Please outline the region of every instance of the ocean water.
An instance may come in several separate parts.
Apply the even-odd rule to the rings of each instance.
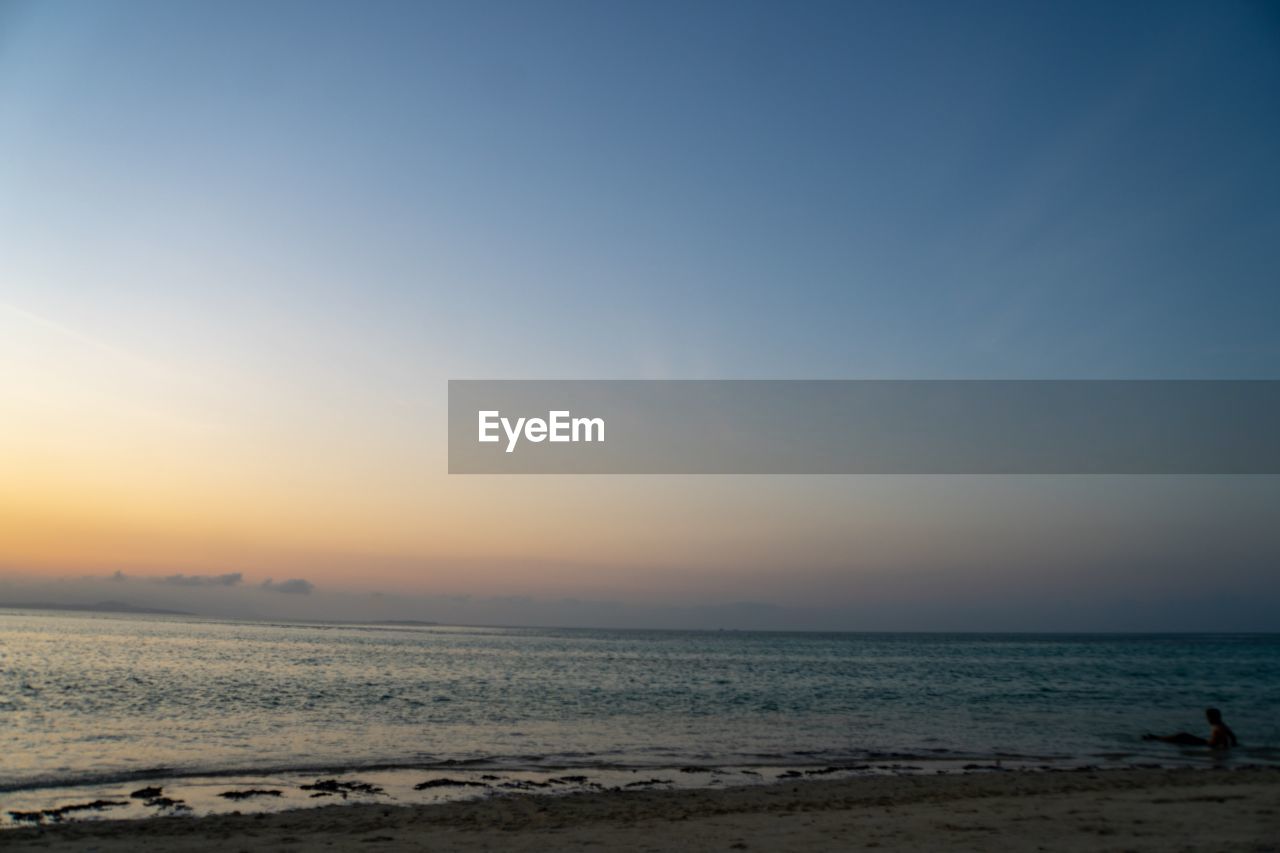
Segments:
[[[1204,734],[1203,707],[1219,706],[1243,743],[1228,762],[1280,763],[1280,635],[1009,635],[699,632],[298,624],[0,610],[0,794],[124,784],[131,780],[444,769],[624,773],[687,767],[772,769],[858,766],[860,762],[932,768],[998,761],[1036,766],[1210,762],[1210,751],[1142,742],[1142,732],[1187,730]]]

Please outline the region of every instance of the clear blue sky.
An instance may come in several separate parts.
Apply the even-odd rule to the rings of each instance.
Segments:
[[[244,297],[247,307],[286,310],[298,290],[448,361],[449,374],[876,376],[1274,376],[1279,369],[1280,263],[1280,12],[1265,3],[369,3],[7,3],[0,7],[0,213],[7,266],[42,266],[50,244],[77,249],[57,265],[91,264],[128,300],[229,311],[238,297],[191,295],[210,265],[233,264],[242,275],[217,287],[279,293]],[[119,260],[118,237],[187,255],[195,281],[154,280]],[[102,284],[72,275],[9,295],[24,307],[53,314]]]
[[[402,506],[414,487],[395,472],[439,469],[444,378],[669,377],[1280,377],[1280,12],[1274,3],[862,3],[598,2],[336,3],[0,2],[0,326],[12,379],[30,392],[10,411],[34,437],[60,418],[90,417],[132,436],[163,419],[154,442],[189,460],[209,446],[249,472],[259,457],[285,458],[305,422],[336,467],[314,483],[290,467],[266,486],[247,473],[210,488],[212,494],[258,493],[287,481],[311,492],[365,483],[373,506]],[[439,505],[481,507],[480,485],[434,484]],[[105,466],[100,481],[64,484],[113,501]],[[178,524],[140,511],[129,531]],[[1247,597],[1262,576],[1255,560],[1236,590]],[[164,432],[205,429],[236,433],[225,441]],[[383,456],[354,462],[351,446],[392,448]],[[100,453],[148,465],[122,443]],[[652,497],[630,497],[626,512],[644,517]],[[419,459],[394,454],[415,440],[430,447]],[[936,496],[930,518],[944,518],[953,504]],[[248,570],[275,560],[249,547]],[[603,499],[578,493],[564,513]],[[395,554],[420,554],[421,544],[397,542]],[[190,470],[169,485],[207,481]],[[821,504],[839,500],[815,484]],[[707,490],[704,508],[727,497]]]

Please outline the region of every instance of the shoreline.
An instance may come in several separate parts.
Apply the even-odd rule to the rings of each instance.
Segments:
[[[1132,753],[1056,758],[1001,754],[986,756],[928,756],[886,753],[852,762],[757,762],[745,764],[667,764],[560,763],[515,765],[495,760],[442,761],[419,764],[384,763],[355,766],[189,772],[141,771],[67,783],[0,786],[0,839],[19,827],[59,825],[78,821],[131,820],[174,816],[203,817],[234,813],[269,813],[316,808],[335,802],[392,806],[424,806],[521,793],[562,796],[586,793],[723,789],[819,779],[831,781],[905,776],[968,775],[1007,772],[1043,774],[1127,770],[1232,769],[1251,767],[1280,769],[1279,763],[1199,751],[1160,761],[1136,761]]]
[[[258,813],[92,820],[4,831],[5,849],[68,851],[92,847],[103,853],[135,849],[162,850],[408,850],[429,843],[432,850],[604,848],[621,850],[706,849],[985,849],[997,844],[1008,850],[1272,850],[1280,833],[1280,768],[1247,766],[1233,769],[1198,768],[980,772],[967,774],[910,774],[828,779],[783,779],[760,785],[713,788],[580,792],[555,796],[513,791],[470,800],[426,805],[360,803]]]
[[[1144,743],[1105,752],[1025,754],[1012,752],[983,752],[952,749],[869,751],[860,755],[800,753],[789,755],[759,755],[748,761],[741,756],[711,762],[706,755],[668,756],[666,761],[590,760],[579,756],[497,756],[412,760],[328,761],[258,766],[160,766],[147,768],[92,771],[59,779],[43,776],[0,782],[0,799],[44,793],[64,797],[137,785],[178,786],[196,781],[230,784],[259,784],[268,779],[287,780],[286,784],[303,783],[322,777],[345,777],[375,774],[503,774],[503,778],[536,775],[552,777],[566,774],[685,773],[696,770],[719,775],[742,774],[768,777],[784,771],[798,771],[806,775],[825,775],[834,771],[865,774],[880,771],[925,773],[961,773],[973,770],[1015,770],[1061,772],[1084,770],[1152,770],[1280,767],[1280,752],[1270,747],[1240,746],[1226,754],[1197,746],[1159,744],[1153,749]],[[0,807],[0,831],[6,829]]]

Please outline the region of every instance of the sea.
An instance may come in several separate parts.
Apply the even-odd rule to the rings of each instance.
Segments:
[[[1013,769],[1070,770],[1132,766],[1280,764],[1280,634],[995,634],[666,631],[298,623],[0,609],[0,826],[67,819],[294,807],[332,801],[418,802],[529,791],[728,785],[805,777],[887,773],[990,772]],[[1145,732],[1207,734],[1204,707],[1219,707],[1243,744],[1228,754],[1141,740]],[[164,795],[130,796],[151,787]],[[226,792],[258,791],[238,799]]]

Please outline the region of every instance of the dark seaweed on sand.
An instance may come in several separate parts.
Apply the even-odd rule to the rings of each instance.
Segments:
[[[357,781],[349,782],[344,782],[333,779],[322,779],[313,784],[300,786],[301,790],[314,791],[311,797],[317,797],[337,794],[346,799],[349,795],[354,793],[372,795],[377,795],[385,793],[384,788],[367,783]]]
[[[177,811],[189,811],[190,807],[186,805],[183,800],[160,796],[145,801],[143,805],[160,808],[168,808]]]
[[[452,779],[450,778],[442,778],[425,781],[414,786],[414,790],[421,790],[440,787],[480,787],[485,788],[490,787],[484,782]]]
[[[222,792],[217,796],[235,801],[246,799],[258,796],[271,796],[278,797],[282,795],[282,791],[275,789],[251,789],[247,790],[235,791],[236,790]]]
[[[91,802],[68,805],[56,808],[37,811],[8,811],[9,816],[16,822],[40,823],[46,818],[55,822],[59,821],[66,815],[81,811],[100,811],[109,807],[127,806],[128,802],[120,801],[96,800]]]

